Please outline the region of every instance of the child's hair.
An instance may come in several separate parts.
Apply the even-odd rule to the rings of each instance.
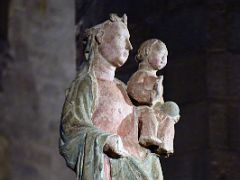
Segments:
[[[161,40],[157,39],[150,39],[148,40],[147,40],[143,42],[138,50],[138,53],[135,58],[138,63],[142,62],[144,59],[145,58],[148,56],[151,49],[155,44],[158,44],[160,49],[162,50],[163,49],[167,49],[166,46]]]

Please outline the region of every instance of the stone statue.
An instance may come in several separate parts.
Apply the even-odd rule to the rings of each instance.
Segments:
[[[125,14],[122,18],[112,14],[108,20],[91,28],[86,31],[85,58],[77,75],[70,87],[66,92],[66,97],[62,112],[60,132],[60,153],[65,159],[68,166],[75,171],[78,180],[123,180],[127,179],[132,180],[138,179],[147,180],[161,180],[163,179],[159,156],[161,156],[161,150],[153,152],[147,147],[140,145],[139,140],[139,131],[140,133],[139,119],[143,118],[142,108],[148,107],[151,111],[145,114],[146,117],[154,117],[158,116],[153,107],[143,106],[134,106],[127,94],[126,85],[115,77],[115,72],[116,68],[121,67],[126,61],[132,46],[129,40],[130,36],[127,27],[127,18]],[[166,121],[159,123],[159,130],[162,130],[162,138],[166,133],[165,129],[174,131],[174,126],[170,121]],[[168,136],[167,140],[172,144],[173,138]],[[168,149],[163,152],[168,153]]]
[[[157,39],[151,39],[142,43],[138,51],[136,58],[137,62],[139,62],[139,68],[130,78],[127,85],[127,90],[128,94],[133,101],[137,105],[148,105],[141,107],[141,115],[139,116],[140,128],[140,135],[139,140],[140,144],[146,147],[151,146],[156,146],[156,151],[166,150],[170,153],[165,154],[173,153],[173,141],[168,141],[167,135],[170,139],[174,139],[174,124],[178,121],[180,117],[179,112],[179,108],[176,103],[168,101],[164,103],[163,96],[163,87],[162,82],[164,77],[162,76],[157,77],[156,73],[165,67],[167,63],[167,59],[168,51],[165,44],[161,41]],[[168,133],[164,133],[167,129],[160,124],[168,123],[170,127]]]

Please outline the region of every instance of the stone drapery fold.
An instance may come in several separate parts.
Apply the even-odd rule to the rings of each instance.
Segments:
[[[76,172],[77,180],[104,180],[104,157],[103,148],[107,138],[110,134],[99,129],[92,124],[92,115],[96,106],[98,97],[97,96],[97,82],[95,77],[87,69],[83,69],[77,76],[66,93],[66,99],[63,107],[60,131],[60,142],[59,147],[61,155],[65,158],[67,165]],[[111,180],[121,180],[125,179],[134,180],[163,180],[161,166],[157,156],[149,152],[147,156],[144,160],[140,160],[132,156],[115,159],[110,158],[111,174]],[[122,83],[116,81],[121,87]]]

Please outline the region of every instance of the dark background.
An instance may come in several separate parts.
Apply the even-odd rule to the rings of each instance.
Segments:
[[[0,1],[0,107],[0,180],[17,179],[46,179],[55,180],[74,179],[74,174],[65,167],[64,160],[59,156],[57,148],[58,129],[62,104],[64,100],[64,91],[73,79],[77,68],[81,61],[81,43],[75,51],[75,32],[76,24],[79,24],[81,35],[85,29],[108,19],[110,13],[114,12],[121,16],[125,13],[128,15],[128,27],[130,32],[133,49],[126,64],[117,73],[117,77],[126,82],[132,73],[136,71],[137,66],[134,57],[139,46],[142,42],[150,38],[157,38],[166,43],[169,52],[168,64],[161,73],[164,77],[164,100],[173,100],[179,104],[181,111],[181,121],[176,125],[175,146],[175,155],[169,158],[161,160],[165,180],[240,180],[240,74],[240,2],[236,0],[213,0],[209,1],[191,0],[92,0],[48,0],[37,0],[33,2],[21,0]]]

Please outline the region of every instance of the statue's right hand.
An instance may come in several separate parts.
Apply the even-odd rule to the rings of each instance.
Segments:
[[[116,158],[124,157],[129,156],[129,153],[124,149],[122,141],[120,137],[121,136],[116,135],[112,135],[108,137],[104,146],[104,150],[103,148],[104,153],[108,155],[109,157]]]

